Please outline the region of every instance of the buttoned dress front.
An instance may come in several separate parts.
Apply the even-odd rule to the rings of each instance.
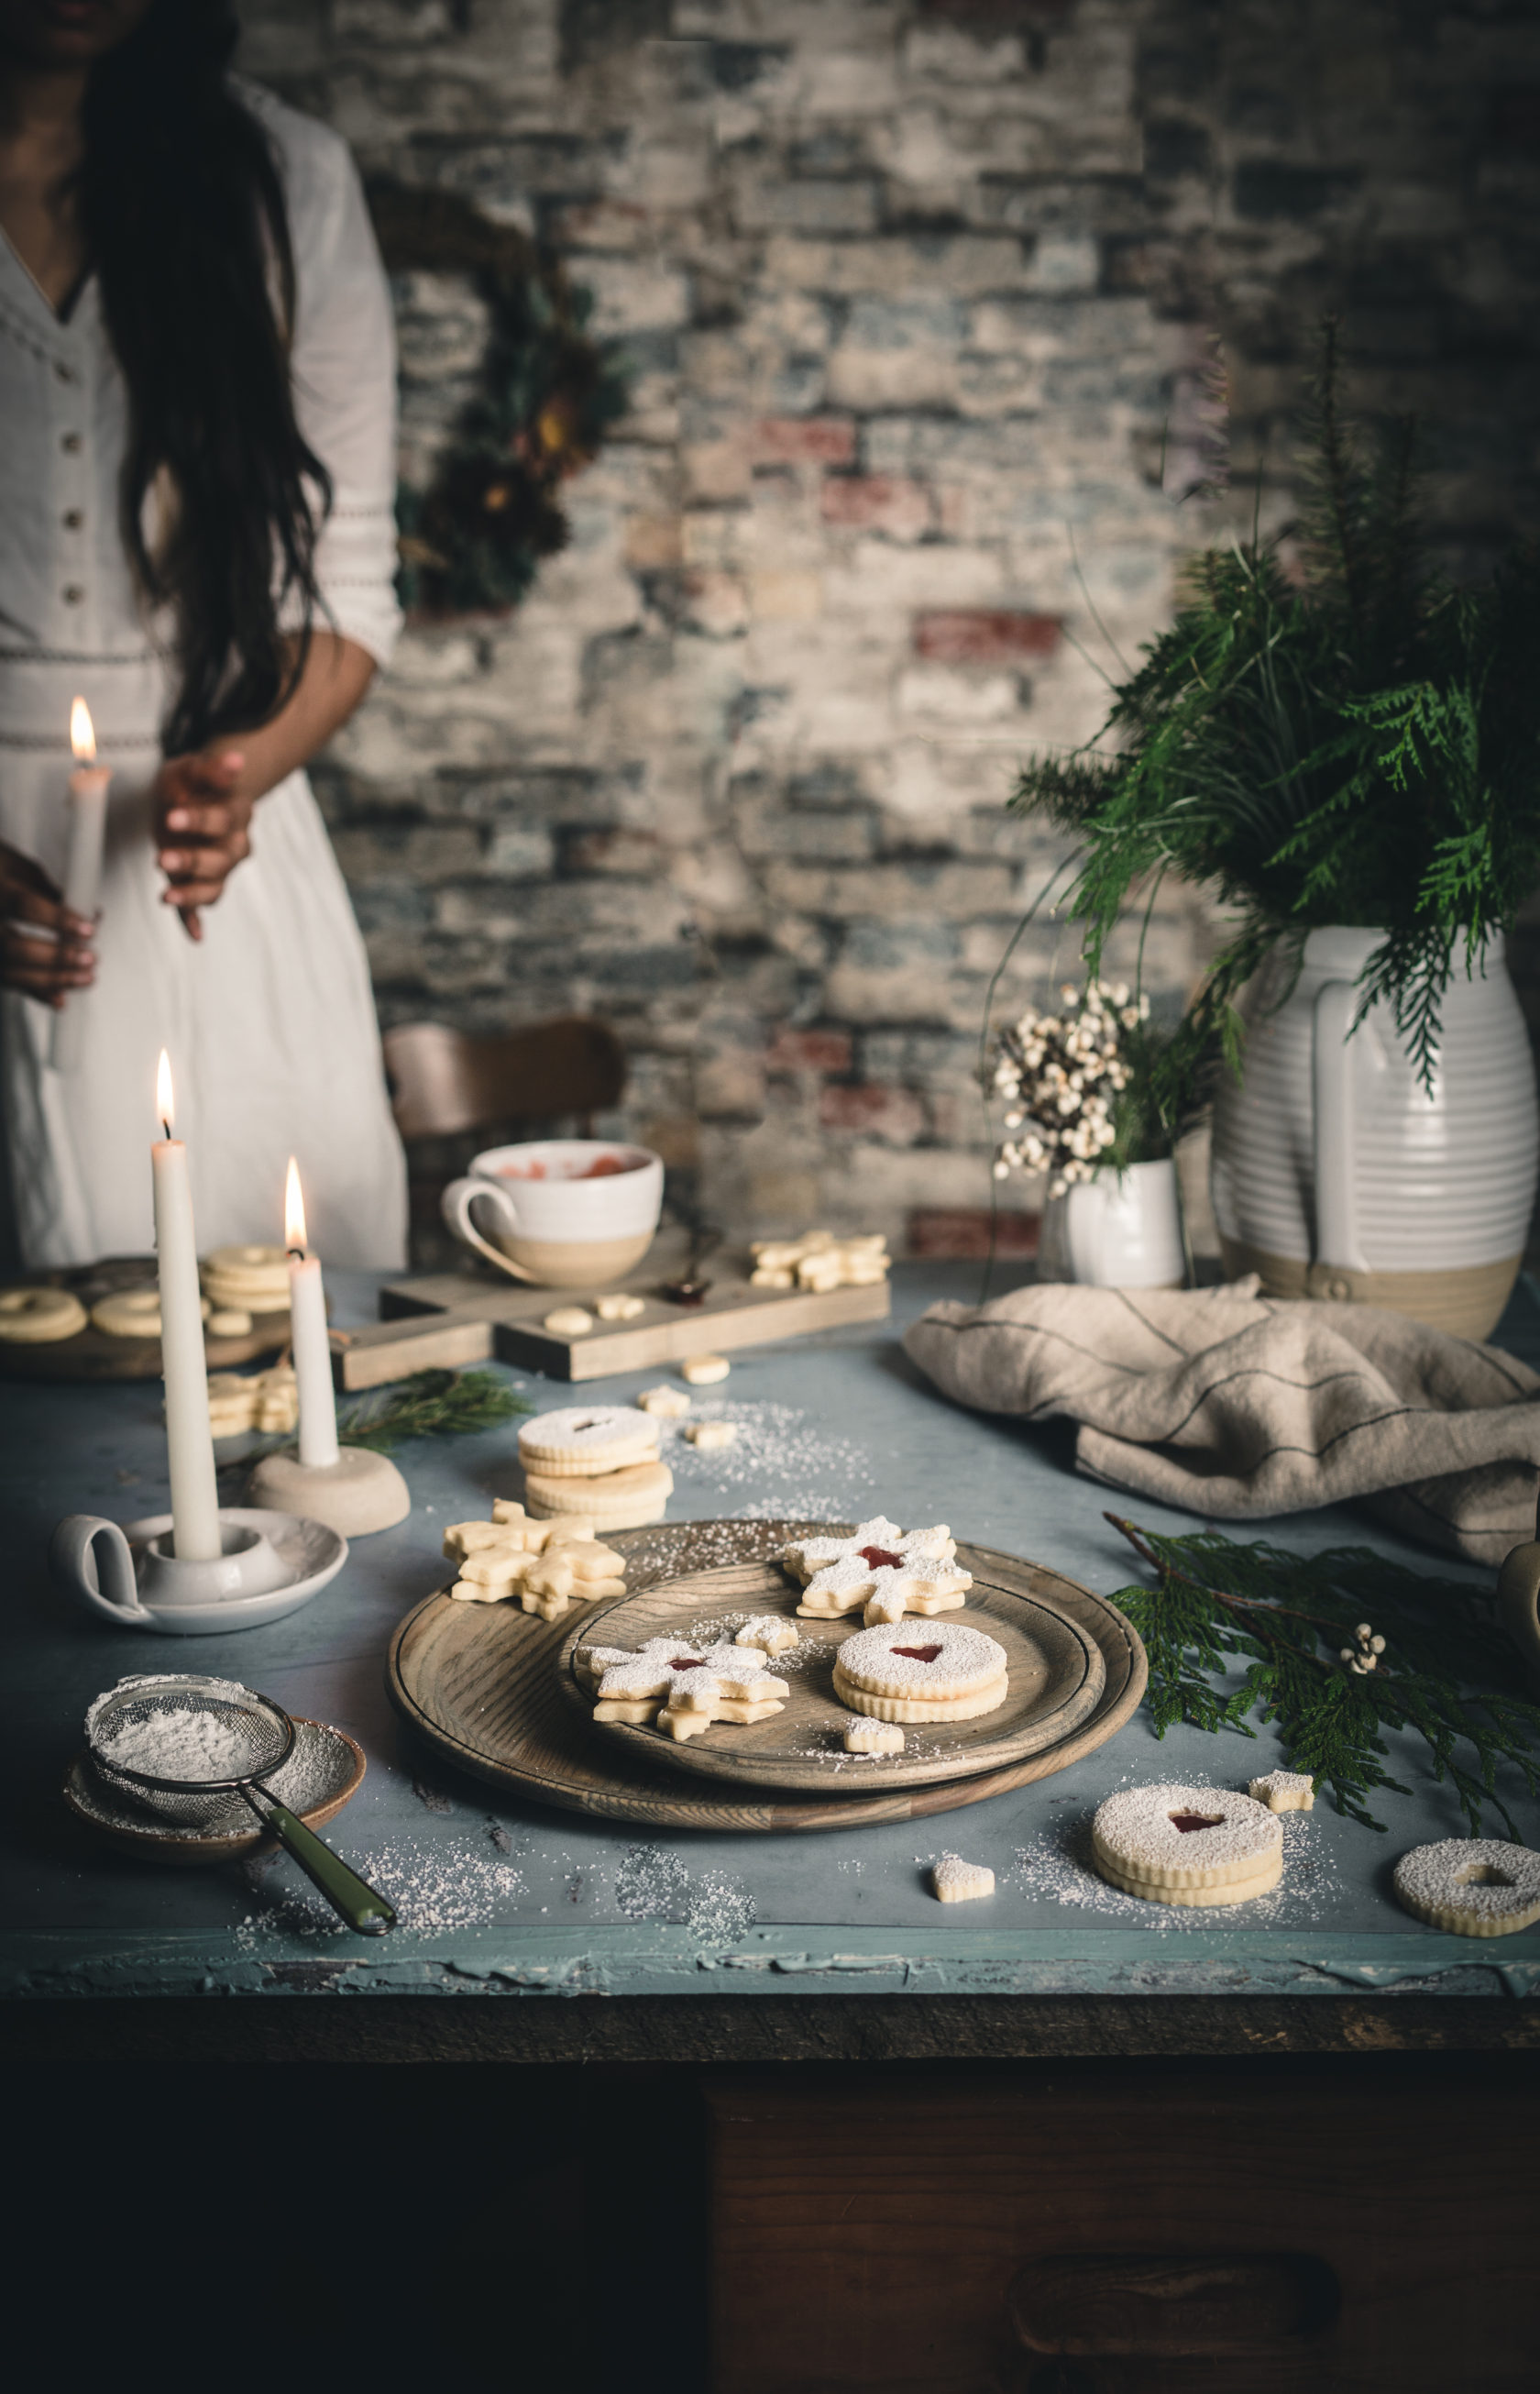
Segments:
[[[91,279],[62,322],[7,243],[0,243],[0,835],[62,882],[68,846],[71,700],[86,698],[111,783],[96,986],[84,996],[78,1069],[59,1072],[50,1063],[52,1012],[11,992],[0,997],[0,1069],[15,1247],[27,1267],[77,1264],[152,1247],[150,1160],[157,1052],[171,1055],[178,1135],[188,1141],[200,1246],[280,1240],[285,1161],[297,1155],[316,1250],[337,1264],[395,1268],[405,1257],[405,1173],[387,1098],[366,954],[307,775],[296,771],[257,804],[250,858],[234,870],[194,945],[165,899],[152,840],[151,792],[175,669],[165,624],[146,613],[117,527],[128,401]],[[318,545],[322,624],[387,661],[400,623],[393,593],[394,351],[388,296],[354,168],[336,136],[246,86],[242,95],[268,128],[285,188],[297,283],[292,375],[300,428],[333,477],[333,508]]]

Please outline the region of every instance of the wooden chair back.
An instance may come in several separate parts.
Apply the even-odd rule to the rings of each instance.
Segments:
[[[616,1033],[598,1019],[575,1017],[552,1019],[491,1036],[475,1036],[432,1021],[402,1024],[383,1034],[384,1057],[397,1125],[404,1139],[448,1136],[520,1123],[576,1116],[586,1131],[590,1117],[617,1104],[625,1085],[625,1055]]]

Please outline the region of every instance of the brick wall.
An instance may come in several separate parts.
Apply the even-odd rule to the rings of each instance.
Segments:
[[[573,539],[516,616],[410,631],[395,666],[316,774],[370,945],[384,1020],[433,1015],[481,1029],[577,1006],[614,1020],[633,1056],[625,1122],[732,1228],[876,1227],[931,1252],[976,1239],[988,1180],[971,1062],[988,981],[1017,916],[1058,861],[1054,847],[1002,811],[1020,754],[1088,736],[1101,713],[1101,669],[1162,622],[1183,550],[1258,503],[1269,524],[1287,517],[1287,418],[1315,316],[1343,305],[1365,400],[1419,409],[1435,431],[1439,533],[1454,562],[1480,566],[1513,522],[1539,516],[1534,366],[1540,55],[1532,8],[1474,0],[245,0],[248,69],[341,128],[366,168],[451,189],[558,243],[634,365],[633,412],[570,497]],[[477,362],[482,315],[455,277],[400,280],[406,458],[419,477]],[[1178,506],[1207,330],[1223,333],[1233,382],[1236,484],[1209,518]],[[1174,1006],[1210,952],[1210,927],[1186,893],[1169,893],[1145,950],[1148,982]],[[1019,947],[1004,993],[1038,992],[1074,950],[1046,924]]]

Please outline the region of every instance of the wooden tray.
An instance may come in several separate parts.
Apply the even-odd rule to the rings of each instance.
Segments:
[[[713,1253],[703,1267],[710,1286],[701,1306],[684,1309],[659,1293],[684,1269],[691,1243],[683,1231],[660,1231],[643,1263],[626,1277],[588,1289],[531,1289],[485,1267],[389,1283],[380,1293],[381,1323],[333,1334],[335,1376],[343,1389],[363,1389],[428,1367],[458,1366],[494,1359],[570,1383],[591,1380],[676,1361],[692,1354],[777,1341],[832,1327],[888,1318],[891,1301],[887,1282],[828,1292],[778,1291],[751,1287],[747,1254]],[[563,1304],[591,1307],[598,1295],[620,1288],[642,1297],[644,1311],[628,1323],[603,1324],[580,1338],[559,1336],[544,1328],[544,1317]]]
[[[800,1591],[777,1561],[761,1561],[693,1573],[614,1600],[571,1632],[561,1654],[559,1683],[573,1708],[591,1718],[594,1699],[573,1669],[575,1648],[586,1640],[635,1649],[653,1637],[710,1637],[717,1618],[728,1616],[727,1637],[751,1613],[779,1613],[795,1621],[801,1643],[770,1663],[789,1690],[783,1711],[752,1726],[719,1723],[682,1743],[653,1727],[594,1722],[595,1734],[619,1743],[644,1763],[693,1773],[732,1785],[800,1795],[904,1787],[999,1770],[1067,1737],[1097,1709],[1107,1678],[1101,1651],[1087,1630],[1056,1605],[1033,1565],[962,1546],[956,1559],[974,1577],[966,1608],[940,1617],[983,1630],[1006,1650],[1009,1689],[1005,1705],[973,1721],[906,1726],[904,1750],[893,1756],[854,1757],[845,1751],[841,1736],[850,1710],[834,1692],[830,1672],[839,1645],[864,1627],[861,1612],[825,1623],[795,1620]],[[893,1633],[900,1642],[921,1643],[931,1623],[909,1617]]]
[[[386,1690],[403,1719],[445,1759],[505,1790],[555,1808],[654,1828],[693,1828],[714,1832],[790,1832],[860,1827],[922,1818],[976,1803],[1053,1774],[1108,1741],[1135,1712],[1146,1686],[1148,1664],[1133,1624],[1107,1599],[1043,1567],[1031,1567],[1033,1592],[1043,1592],[1091,1635],[1102,1654],[1106,1681],[1097,1709],[1064,1740],[1006,1768],[966,1779],[866,1795],[847,1791],[799,1799],[744,1792],[741,1800],[646,1766],[586,1726],[563,1695],[556,1666],[573,1624],[570,1612],[549,1624],[509,1607],[461,1605],[441,1592],[418,1606],[399,1624],[387,1653]],[[673,1523],[608,1534],[606,1542],[625,1552],[633,1596],[668,1578],[731,1559],[767,1561],[795,1534],[809,1535],[831,1525],[792,1521],[714,1521]],[[1012,1559],[974,1548],[994,1565]]]
[[[32,1344],[0,1340],[0,1379],[59,1382],[158,1380],[164,1375],[161,1338],[128,1338],[108,1335],[89,1325],[70,1338]],[[87,1309],[110,1293],[155,1282],[157,1261],[152,1257],[111,1257],[92,1266],[26,1274],[25,1283],[71,1290]],[[290,1315],[287,1309],[254,1317],[253,1332],[233,1339],[204,1335],[208,1368],[226,1369],[280,1351],[290,1343]]]

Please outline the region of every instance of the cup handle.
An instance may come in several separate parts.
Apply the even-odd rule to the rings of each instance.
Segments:
[[[500,1270],[522,1282],[534,1284],[533,1276],[489,1241],[477,1229],[470,1211],[473,1201],[482,1198],[492,1204],[504,1217],[510,1230],[518,1230],[518,1216],[510,1195],[499,1183],[472,1176],[454,1180],[444,1190],[441,1203],[442,1217],[451,1233],[464,1243],[475,1249]]]
[[[64,1518],[57,1526],[50,1542],[49,1561],[55,1577],[87,1610],[113,1622],[140,1624],[151,1616],[139,1600],[132,1552],[120,1525],[102,1517],[77,1515]]]

